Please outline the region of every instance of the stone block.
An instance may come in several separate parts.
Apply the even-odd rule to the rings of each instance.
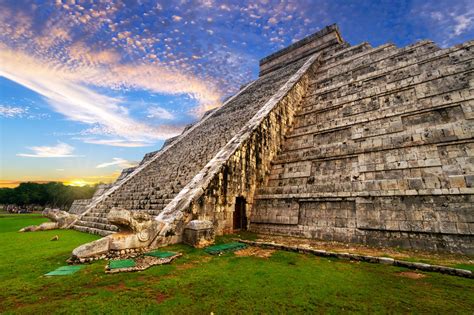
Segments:
[[[466,187],[470,188],[474,188],[474,175],[466,175],[465,177],[466,183]]]
[[[410,189],[414,190],[418,190],[423,189],[423,180],[420,178],[409,178],[408,181],[408,185]]]
[[[449,176],[449,180],[450,188],[464,188],[466,187],[466,183],[465,179],[463,175],[458,175],[460,176]]]
[[[205,220],[192,220],[185,226],[183,234],[183,242],[194,247],[198,248],[202,248],[210,245],[214,243],[215,234],[214,229],[212,222]]]

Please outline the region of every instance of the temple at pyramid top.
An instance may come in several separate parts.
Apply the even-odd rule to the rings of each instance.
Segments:
[[[340,34],[338,26],[336,24],[332,24],[313,34],[308,36],[303,39],[296,42],[291,45],[276,52],[260,60],[259,64],[260,68],[259,75],[263,75],[280,68],[288,64],[323,50],[335,44],[343,44],[344,42]]]

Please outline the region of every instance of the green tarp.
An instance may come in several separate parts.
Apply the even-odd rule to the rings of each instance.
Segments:
[[[205,248],[204,251],[208,253],[213,255],[223,253],[221,252],[234,251],[239,250],[247,247],[245,244],[236,242],[232,242],[234,243],[229,243],[216,245]]]
[[[123,260],[113,260],[109,261],[109,269],[130,268],[136,266],[135,261],[131,259],[125,259]]]
[[[57,276],[68,275],[73,274],[83,268],[85,266],[75,265],[70,265],[66,266],[62,266],[53,271],[50,272],[45,274],[47,276]]]
[[[175,255],[178,253],[173,252],[155,251],[147,253],[146,253],[143,255],[148,256],[152,256],[158,258],[167,258]]]

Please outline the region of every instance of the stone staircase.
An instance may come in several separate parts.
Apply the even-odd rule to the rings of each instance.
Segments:
[[[231,99],[223,106],[205,117],[179,138],[151,158],[147,156],[147,161],[140,166],[137,172],[131,174],[109,194],[102,199],[99,203],[87,211],[76,223],[73,228],[80,231],[103,235],[107,235],[116,231],[118,227],[108,224],[106,219],[108,211],[113,207],[121,207],[129,210],[146,212],[152,215],[158,215],[166,206],[181,190],[216,154],[244,125],[260,108],[304,63],[307,58],[303,58],[299,61],[260,77],[245,89],[240,91],[237,97]]]

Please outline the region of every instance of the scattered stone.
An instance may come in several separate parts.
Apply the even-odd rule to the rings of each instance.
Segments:
[[[321,250],[310,249],[306,246],[292,246],[281,244],[277,244],[273,242],[265,242],[244,240],[238,239],[239,242],[253,246],[267,248],[271,247],[276,249],[297,252],[310,253],[317,256],[328,257],[334,257],[340,259],[359,261],[363,261],[371,263],[378,263],[420,270],[432,272],[436,272],[469,278],[474,278],[474,274],[473,271],[436,265],[432,265],[423,263],[403,261],[384,257],[376,257],[372,256],[347,253],[332,252]]]

